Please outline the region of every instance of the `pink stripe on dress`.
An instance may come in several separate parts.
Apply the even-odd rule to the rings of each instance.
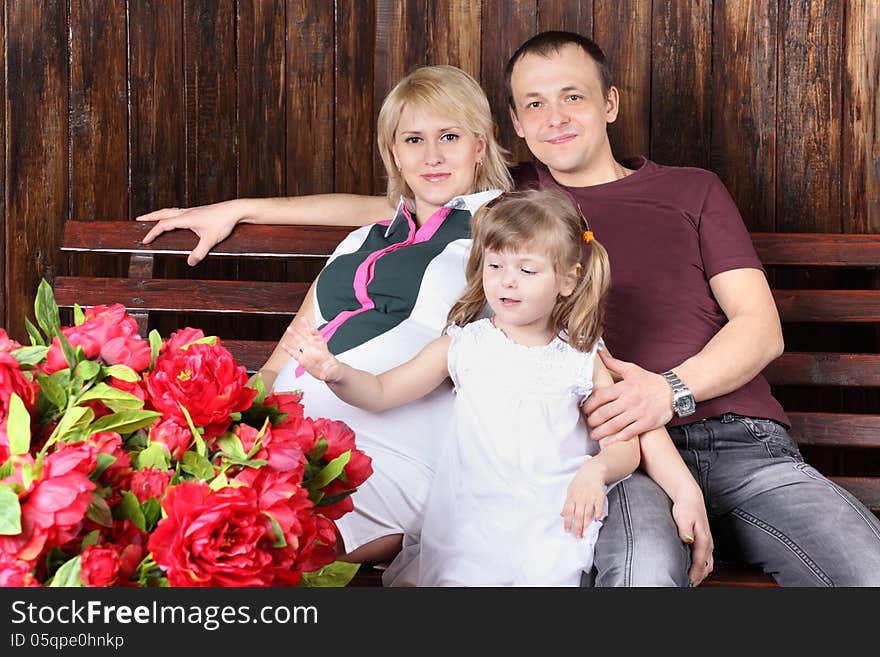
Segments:
[[[341,325],[351,318],[375,308],[375,302],[369,297],[368,286],[374,276],[375,264],[380,258],[403,247],[418,243],[422,243],[431,239],[453,209],[449,207],[441,207],[420,227],[416,229],[415,223],[408,209],[404,203],[402,209],[409,226],[409,234],[405,240],[369,254],[365,260],[359,265],[356,271],[353,284],[356,297],[361,304],[359,309],[344,311],[339,314],[319,330],[325,341],[329,341]],[[305,370],[299,365],[295,371],[295,377],[301,376]],[[390,225],[390,222],[382,222],[381,225]]]

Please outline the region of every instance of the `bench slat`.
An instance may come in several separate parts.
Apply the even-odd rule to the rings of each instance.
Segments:
[[[880,321],[880,290],[795,290],[775,289],[773,293],[782,322],[867,323]]]
[[[765,368],[764,375],[772,385],[819,385],[857,387],[880,387],[880,354],[861,354],[826,352],[790,352],[784,354]]]
[[[239,224],[228,238],[212,249],[211,256],[296,257],[325,257],[331,254],[339,243],[355,227],[299,226],[290,226]],[[164,233],[147,246],[140,242],[153,224],[133,221],[112,222],[68,221],[65,225],[63,244],[61,250],[67,252],[129,253],[186,255],[196,246],[197,236],[189,230],[175,230]]]
[[[56,301],[60,307],[72,307],[75,302],[84,307],[102,304],[120,303],[134,311],[199,312],[225,314],[236,313],[246,313],[264,315],[293,315],[302,303],[310,284],[294,282],[289,283],[210,280],[86,278],[58,276],[54,286]]]
[[[792,423],[792,435],[800,445],[839,447],[880,448],[880,415],[833,413],[801,413],[787,413]]]
[[[833,476],[828,478],[830,479],[851,493],[864,504],[876,515],[880,515],[880,478],[874,477],[855,477]]]
[[[880,234],[855,234],[769,233],[751,233],[752,240],[761,261],[766,265],[791,265],[868,267],[880,265]]]
[[[277,343],[273,341],[239,340],[230,340],[222,339],[222,344],[235,358],[239,364],[245,366],[248,372],[256,372],[266,361]]]

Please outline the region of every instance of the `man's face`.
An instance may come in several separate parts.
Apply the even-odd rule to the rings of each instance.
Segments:
[[[517,62],[512,71],[511,85],[515,111],[511,111],[514,128],[519,136],[524,138],[533,155],[546,165],[556,180],[563,184],[579,187],[588,184],[583,179],[596,167],[613,161],[607,137],[607,125],[616,119],[618,108],[617,90],[612,87],[607,97],[603,94],[598,67],[588,54],[575,45],[568,45],[548,57],[528,55]]]

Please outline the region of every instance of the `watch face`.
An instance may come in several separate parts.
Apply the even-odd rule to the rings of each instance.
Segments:
[[[676,400],[676,409],[680,417],[683,416],[689,415],[695,412],[695,402],[692,395],[686,395]]]

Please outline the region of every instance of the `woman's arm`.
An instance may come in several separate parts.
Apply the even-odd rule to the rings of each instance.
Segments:
[[[396,407],[423,397],[439,386],[448,375],[447,355],[451,337],[443,336],[431,342],[409,361],[377,376],[342,363],[331,354],[323,337],[307,319],[301,324],[289,327],[281,344],[282,348],[291,356],[312,376],[324,381],[339,398],[352,405],[371,412],[377,412]]]
[[[165,231],[180,228],[192,230],[200,239],[187,259],[188,265],[194,265],[201,261],[214,246],[226,238],[238,223],[278,224],[355,225],[361,226],[388,219],[394,211],[386,196],[366,196],[347,194],[322,194],[295,197],[243,199],[236,199],[213,204],[188,208],[165,208],[137,217],[137,221],[157,221],[142,241],[147,244]]]
[[[265,363],[259,371],[263,381],[266,391],[272,390],[274,383],[282,369],[291,357],[284,349],[284,337],[288,335],[286,331]],[[287,329],[301,327],[306,330],[305,322],[314,316],[314,299],[317,277],[311,285],[297,313]],[[248,384],[253,383],[253,376]]]

